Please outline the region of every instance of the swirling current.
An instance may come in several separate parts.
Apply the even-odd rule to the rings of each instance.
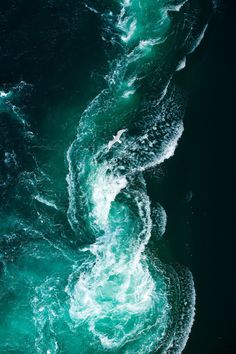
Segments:
[[[1,187],[3,202],[1,214],[4,220],[1,227],[1,309],[0,333],[1,353],[45,353],[50,354],[69,353],[181,353],[186,345],[194,319],[195,305],[195,289],[191,272],[183,266],[168,265],[162,261],[157,248],[155,252],[149,248],[149,239],[161,240],[164,236],[168,215],[160,204],[153,204],[147,190],[145,174],[157,168],[173,155],[184,130],[183,121],[187,95],[175,82],[175,73],[185,68],[188,57],[201,42],[208,24],[202,13],[201,3],[197,0],[115,0],[104,2],[87,2],[82,5],[101,21],[101,40],[110,56],[104,65],[107,71],[100,89],[71,127],[72,132],[67,145],[60,142],[49,152],[37,135],[20,102],[33,90],[33,84],[22,81],[7,88],[2,87],[0,94],[0,111],[3,117],[1,123],[3,131],[11,120],[21,133],[20,153],[28,157],[26,165],[22,164],[15,148],[5,149],[3,159],[5,171],[1,176]],[[63,179],[57,171],[47,165],[53,154],[64,163],[67,172]],[[11,204],[13,200],[15,205],[11,213]]]

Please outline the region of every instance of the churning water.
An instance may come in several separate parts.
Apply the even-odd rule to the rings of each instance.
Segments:
[[[35,135],[34,128],[21,106],[21,100],[33,88],[23,81],[0,92],[0,112],[19,130],[22,144],[19,154],[14,146],[4,151],[5,172],[0,180],[4,198],[8,200],[0,212],[4,220],[1,227],[2,239],[1,268],[1,316],[0,333],[1,353],[88,353],[181,353],[186,344],[194,320],[195,298],[194,282],[190,271],[182,266],[173,267],[162,262],[157,251],[153,255],[148,246],[150,238],[158,240],[164,236],[168,215],[160,204],[154,208],[147,192],[144,172],[157,167],[173,156],[184,129],[183,120],[187,95],[177,87],[174,80],[175,72],[186,68],[186,58],[200,43],[206,30],[206,23],[202,20],[200,3],[196,0],[116,0],[108,2],[87,1],[80,6],[99,18],[102,44],[110,56],[105,65],[107,69],[102,86],[96,96],[88,104],[78,119],[71,121],[69,138],[65,137],[66,144],[62,144],[63,136],[49,148]],[[54,159],[65,164],[67,172],[61,175],[47,162]],[[20,155],[29,156],[26,165],[22,164]],[[58,114],[69,115],[69,110]],[[53,8],[53,1],[47,3]]]

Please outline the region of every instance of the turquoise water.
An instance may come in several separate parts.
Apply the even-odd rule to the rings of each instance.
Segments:
[[[22,102],[33,89],[33,84],[23,81],[10,87],[2,87],[0,94],[0,113],[20,130],[21,149],[12,148],[4,152],[5,173],[2,184],[7,201],[1,211],[4,222],[1,227],[2,234],[1,261],[2,266],[0,311],[2,320],[0,326],[1,353],[181,353],[185,346],[193,323],[195,307],[195,292],[193,278],[189,270],[180,265],[174,266],[164,263],[158,251],[158,243],[164,237],[168,215],[161,204],[153,204],[147,190],[144,173],[151,172],[173,156],[184,131],[183,120],[187,94],[176,85],[174,75],[186,66],[186,57],[199,45],[207,27],[207,23],[203,21],[200,1],[140,0],[125,0],[100,3],[84,3],[83,10],[99,18],[101,43],[108,54],[102,64],[103,80],[94,87],[87,87],[87,105],[72,92],[71,102],[65,99],[46,112],[46,120],[34,125]],[[152,238],[157,244],[155,251],[149,249],[149,242]],[[52,124],[57,116],[57,128]],[[120,132],[120,138],[117,142],[116,135]],[[20,156],[24,156],[24,165]]]

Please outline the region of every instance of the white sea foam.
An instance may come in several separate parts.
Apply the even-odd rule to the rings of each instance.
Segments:
[[[92,12],[96,14],[100,13],[99,12],[99,11],[94,8],[90,6],[85,3],[84,2],[84,6]]]
[[[116,197],[120,192],[123,189],[127,186],[127,181],[125,177],[116,177],[111,174],[106,174],[109,169],[109,165],[105,164],[96,170],[96,175],[92,174],[89,180],[92,190],[92,201],[94,205],[93,210],[93,214],[98,225],[104,228],[107,224],[109,213],[111,207],[111,203],[115,200]]]
[[[135,90],[127,90],[123,93],[122,97],[127,98],[128,98],[134,94],[135,92]]]
[[[66,159],[67,157],[68,169],[68,173],[66,177],[67,187],[69,199],[69,204],[67,212],[68,218],[69,223],[72,229],[72,230],[76,231],[78,225],[78,221],[76,215],[76,177],[74,173],[73,163],[71,157],[71,155],[73,151],[74,144],[72,143],[67,152]]]
[[[163,236],[166,230],[167,220],[167,215],[165,210],[159,203],[154,207],[152,209],[152,214],[151,212],[152,218],[152,223],[153,221],[152,228],[152,233],[153,233],[155,237],[160,238]]]
[[[149,47],[152,47],[161,42],[160,41],[159,39],[149,39],[147,40],[141,40],[139,43],[138,47],[141,49],[145,49]]]
[[[180,278],[179,286],[180,284],[180,294],[182,298],[181,308],[178,313],[179,319],[177,320],[176,327],[170,342],[166,350],[172,350],[174,354],[181,354],[183,351],[189,338],[190,333],[192,328],[195,316],[196,294],[194,284],[193,277],[190,271],[185,269],[181,269],[178,273],[178,277]]]
[[[183,70],[186,66],[186,57],[184,57],[178,64],[176,71],[178,71]]]
[[[121,8],[120,13],[118,17],[116,27],[123,33],[120,38],[123,42],[128,43],[133,36],[136,30],[137,24],[137,19],[131,15],[130,14],[131,12],[132,2],[127,0],[124,0],[121,4]]]
[[[132,87],[137,79],[137,78],[136,74],[135,76],[131,77],[128,81],[127,85],[128,87]]]
[[[161,164],[166,160],[173,156],[177,147],[178,143],[179,140],[183,133],[184,129],[183,123],[181,121],[175,134],[172,138],[172,139],[166,141],[163,141],[162,146],[162,152],[160,153],[156,156],[149,162],[137,168],[138,171],[144,171],[153,167]]]
[[[11,94],[11,92],[10,91],[6,92],[4,91],[0,91],[0,98],[4,98],[4,99],[9,97]]]
[[[133,20],[129,26],[128,30],[126,31],[126,35],[122,35],[121,37],[122,41],[127,42],[129,41],[135,32],[137,24],[137,21],[135,20]]]
[[[189,0],[185,0],[180,3],[175,5],[168,5],[166,9],[167,10],[179,12],[182,8]]]
[[[196,41],[193,41],[192,47],[190,51],[189,50],[189,54],[193,53],[201,43],[204,38],[206,32],[208,27],[208,24],[206,24],[203,29],[199,36],[194,40]]]
[[[46,205],[57,210],[58,210],[58,208],[56,204],[54,202],[47,199],[46,198],[39,195],[35,195],[34,198],[36,200],[41,203]]]
[[[115,232],[108,229],[103,237],[96,242],[97,246],[95,250],[96,262],[93,266],[90,272],[82,273],[78,279],[72,293],[69,286],[66,291],[70,294],[71,303],[70,310],[71,317],[78,321],[88,321],[90,330],[100,341],[102,346],[107,349],[115,349],[119,347],[136,336],[139,331],[144,331],[145,329],[143,321],[134,321],[132,326],[132,319],[141,316],[145,316],[155,305],[156,287],[147,267],[142,261],[142,253],[150,235],[150,231],[151,227],[149,217],[149,209],[145,210],[150,203],[146,203],[147,196],[142,193],[135,196],[140,218],[145,222],[136,243],[132,243],[132,237],[127,237],[122,229],[117,229]],[[114,326],[119,319],[120,326]],[[112,336],[111,338],[108,331],[112,331]],[[132,247],[128,247],[131,241]],[[132,328],[125,328],[131,326]]]
[[[25,120],[24,116],[21,112],[20,108],[15,105],[11,105],[11,108],[14,114],[22,124],[23,126],[27,126],[28,124],[29,123]]]
[[[181,279],[177,275],[172,283],[173,273],[170,269],[165,273],[163,264],[156,260],[152,261],[144,251],[156,227],[159,238],[163,235],[166,228],[167,216],[165,210],[159,205],[153,214],[142,175],[142,172],[162,163],[173,156],[183,131],[182,112],[181,103],[177,102],[173,103],[177,96],[173,94],[167,97],[173,72],[166,74],[165,79],[160,85],[159,96],[155,99],[146,95],[143,101],[137,97],[137,105],[132,109],[140,117],[139,135],[126,136],[123,142],[109,152],[107,148],[108,135],[113,128],[122,126],[132,110],[122,112],[122,105],[127,108],[132,100],[120,100],[134,94],[146,73],[150,74],[154,60],[152,48],[165,40],[169,21],[167,7],[158,20],[163,29],[163,35],[154,36],[155,31],[145,32],[146,26],[141,22],[142,7],[129,0],[123,0],[121,4],[121,8],[116,25],[120,37],[122,52],[111,64],[111,71],[106,77],[108,88],[104,90],[92,101],[84,112],[80,121],[76,141],[70,147],[67,154],[69,169],[67,178],[69,198],[68,218],[74,229],[80,226],[77,216],[77,207],[80,202],[87,224],[92,227],[86,231],[94,233],[95,242],[85,247],[81,253],[89,256],[81,270],[71,274],[66,291],[69,296],[70,308],[70,316],[78,327],[88,331],[100,343],[102,350],[119,351],[125,344],[129,353],[139,352],[145,354],[166,348],[166,352],[173,349],[178,354],[184,347],[191,327],[194,310],[194,299],[189,300],[189,312],[179,307],[186,291],[181,289]],[[175,310],[169,296],[175,287],[178,301]],[[180,11],[187,1],[182,1],[169,10]],[[176,68],[182,69],[186,63],[184,58],[181,63],[174,63]],[[191,281],[189,281],[189,293],[193,292]],[[137,33],[138,43],[131,40]],[[177,323],[173,331],[169,323]],[[159,65],[157,75],[162,69],[163,63]],[[105,131],[108,126],[108,132],[101,130],[102,123]]]

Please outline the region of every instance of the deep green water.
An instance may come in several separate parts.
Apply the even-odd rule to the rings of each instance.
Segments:
[[[165,166],[169,159],[175,159],[175,151],[184,132],[183,121],[188,95],[176,78],[188,63],[188,58],[198,47],[205,35],[211,5],[196,0],[182,1],[158,0],[126,0],[122,1],[92,1],[88,2],[62,1],[15,2],[2,8],[3,32],[5,36],[2,47],[7,55],[2,59],[7,72],[2,74],[0,103],[1,125],[1,244],[0,333],[1,353],[181,353],[186,345],[193,324],[195,309],[195,293],[194,280],[190,270],[177,262],[178,258],[165,241],[165,235],[168,213],[157,197],[165,176]],[[109,148],[109,143],[121,128],[125,130],[118,141]],[[186,197],[186,203],[192,198],[190,192]]]

